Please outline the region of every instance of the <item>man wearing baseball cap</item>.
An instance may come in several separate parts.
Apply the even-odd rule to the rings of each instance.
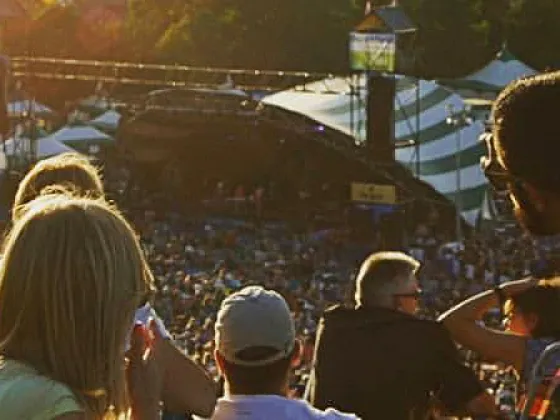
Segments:
[[[306,402],[287,398],[289,377],[292,367],[297,364],[300,353],[300,346],[295,337],[295,327],[290,311],[286,302],[278,293],[255,286],[249,286],[224,300],[218,313],[215,329],[216,345],[215,356],[218,367],[225,380],[225,396],[219,400],[212,419],[219,420],[245,419],[249,420],[264,419],[273,420],[296,419],[356,420],[357,416],[341,413],[332,409],[321,411],[313,408]]]

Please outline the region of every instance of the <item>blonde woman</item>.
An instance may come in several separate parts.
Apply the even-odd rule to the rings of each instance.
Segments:
[[[167,410],[173,413],[190,413],[205,417],[211,416],[216,402],[216,388],[214,383],[207,373],[186,356],[174,344],[168,331],[147,300],[142,300],[136,312],[134,321],[144,323],[151,318],[155,320],[160,334],[163,338],[158,362],[163,375],[163,388],[161,398]],[[12,218],[14,222],[25,213],[27,203],[35,198],[43,191],[54,186],[60,186],[70,189],[80,196],[99,198],[104,196],[103,183],[97,169],[85,157],[72,153],[67,153],[41,161],[29,171],[20,183],[15,198],[12,213]]]
[[[138,358],[138,332],[134,336],[132,379],[136,381],[146,380],[147,384],[130,382],[131,395],[128,399],[125,369],[125,337],[129,335],[135,310],[151,288],[151,279],[139,245],[131,228],[122,216],[103,201],[71,197],[64,195],[52,195],[39,198],[28,205],[6,239],[0,275],[0,353],[2,357],[0,368],[0,417],[8,419],[45,420],[74,420],[120,418],[128,414],[132,405],[136,420],[156,418],[159,389],[147,385],[158,385],[157,375],[141,377],[146,372]]]

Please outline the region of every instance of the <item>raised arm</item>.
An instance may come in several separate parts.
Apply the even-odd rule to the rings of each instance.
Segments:
[[[519,372],[522,370],[527,338],[510,332],[503,332],[490,329],[482,325],[481,321],[483,316],[488,310],[501,304],[498,293],[492,289],[478,294],[460,303],[442,315],[439,319],[449,331],[455,341],[479,354],[487,360],[503,362],[512,366]],[[537,281],[531,278],[507,283],[501,286],[502,292],[506,298],[536,285]]]
[[[154,309],[148,303],[136,312],[136,322],[145,323],[152,319],[156,327],[156,337],[159,344],[158,363],[162,373],[162,389],[161,398],[167,411],[177,414],[192,414],[202,417],[208,417],[213,413],[217,398],[216,386],[213,380],[207,375],[205,371],[183,353],[174,343],[162,320],[158,316]]]
[[[217,390],[214,382],[206,373],[202,368],[197,365],[177,348],[175,346],[171,340],[165,340],[162,346],[162,351],[161,355],[165,369],[162,397],[166,409],[174,413],[185,413],[194,414],[201,417],[210,417],[214,410],[217,397]]]

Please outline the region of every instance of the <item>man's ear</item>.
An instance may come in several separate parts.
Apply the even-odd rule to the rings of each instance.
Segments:
[[[216,366],[218,367],[219,372],[223,377],[224,375],[224,359],[217,349],[215,349],[214,352],[214,358],[216,362]]]
[[[291,360],[290,364],[292,368],[294,368],[300,365],[302,360],[302,347],[300,341],[296,338],[294,345],[291,356]]]

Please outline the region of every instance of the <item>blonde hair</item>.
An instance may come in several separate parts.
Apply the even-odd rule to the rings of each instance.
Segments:
[[[77,195],[98,198],[103,197],[104,193],[102,180],[97,169],[85,157],[75,153],[66,153],[43,160],[37,163],[25,176],[19,184],[15,197],[13,206],[12,217],[13,222],[22,216],[22,207],[42,194],[44,189],[56,185],[60,185],[64,188],[74,190]]]
[[[0,351],[4,357],[19,360],[33,367],[41,374],[67,385],[74,393],[88,414],[94,418],[110,418],[122,415],[128,410],[124,365],[125,338],[131,327],[135,310],[149,291],[153,280],[137,240],[129,224],[118,211],[101,199],[76,198],[64,193],[40,197],[29,203],[6,239],[3,262],[0,272]]]

